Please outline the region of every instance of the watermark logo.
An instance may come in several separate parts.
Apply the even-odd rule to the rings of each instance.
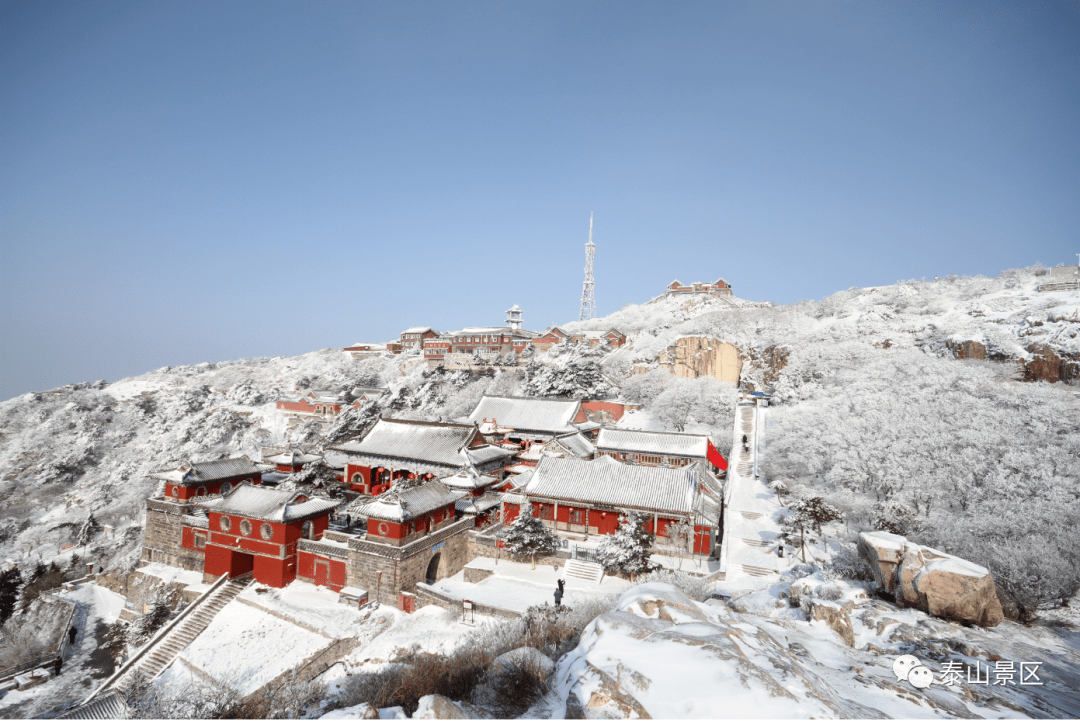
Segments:
[[[946,661],[942,666],[939,678],[935,679],[933,671],[922,664],[921,660],[912,655],[902,655],[894,660],[893,671],[898,679],[907,681],[916,688],[925,689],[935,683],[951,687],[965,683],[973,685],[1001,685],[1040,686],[1045,684],[1038,678],[1038,671],[1043,662],[1019,662],[1000,660],[996,661],[993,666],[977,661],[974,667],[955,660]]]

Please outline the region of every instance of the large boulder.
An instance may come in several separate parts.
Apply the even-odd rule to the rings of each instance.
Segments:
[[[418,708],[411,718],[416,719],[465,719],[470,717],[449,699],[440,695],[428,695],[420,698],[418,702]]]
[[[932,615],[954,621],[971,623],[983,626],[996,626],[1004,617],[991,572],[986,568],[932,548],[909,542],[902,536],[882,532],[860,533],[859,544],[860,554],[868,564],[882,590],[893,595],[899,605],[917,608]]]
[[[894,593],[895,570],[901,559],[907,541],[904,536],[880,531],[861,533],[858,540],[858,546],[859,554],[867,564],[880,588],[887,593]]]

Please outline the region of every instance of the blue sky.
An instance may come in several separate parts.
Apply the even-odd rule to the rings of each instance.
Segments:
[[[1080,248],[1080,7],[1078,3],[664,2],[439,3],[69,2],[0,2],[0,326],[0,398],[84,380],[117,379],[167,365],[302,352],[359,341],[385,341],[412,324],[450,328],[502,322],[504,309],[517,302],[532,329],[577,318],[590,210],[596,213],[596,296],[599,315],[654,297],[671,280],[729,280],[740,297],[784,303],[825,296],[843,288],[952,273],[996,275],[1005,268],[1075,261]]]

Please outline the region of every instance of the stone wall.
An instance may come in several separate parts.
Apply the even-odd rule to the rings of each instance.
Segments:
[[[346,585],[366,589],[370,598],[396,606],[399,591],[414,592],[417,583],[424,581],[432,558],[439,556],[436,581],[458,573],[469,561],[468,532],[474,527],[472,519],[464,519],[408,546],[395,547],[372,543],[358,539],[351,541],[346,572]]]
[[[141,561],[146,563],[157,562],[189,570],[203,571],[204,553],[192,549],[182,548],[183,517],[190,506],[186,504],[167,503],[148,499]]]
[[[421,582],[415,590],[417,609],[427,606],[434,605],[441,607],[451,612],[461,614],[463,610],[462,599],[440,592]],[[473,609],[476,613],[503,618],[516,618],[522,616],[519,612],[499,607],[473,602]]]
[[[658,355],[659,364],[680,378],[695,378],[708,375],[737,386],[739,384],[742,364],[738,350],[735,346],[715,338],[701,337],[688,337],[679,339],[676,343]]]

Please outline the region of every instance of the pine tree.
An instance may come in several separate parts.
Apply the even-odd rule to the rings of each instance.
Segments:
[[[637,574],[646,573],[660,567],[651,561],[653,537],[645,528],[644,519],[635,512],[620,517],[620,527],[615,533],[605,538],[600,544],[597,554],[605,570],[629,574],[633,577]]]
[[[559,542],[556,536],[537,518],[533,516],[531,503],[515,518],[505,539],[505,549],[511,554],[521,556],[530,556],[532,560],[532,566],[535,570],[535,560],[537,555],[550,555],[556,551],[559,546]]]
[[[14,611],[19,595],[20,590],[23,584],[22,578],[17,568],[13,567],[0,574],[0,627],[11,616]]]

